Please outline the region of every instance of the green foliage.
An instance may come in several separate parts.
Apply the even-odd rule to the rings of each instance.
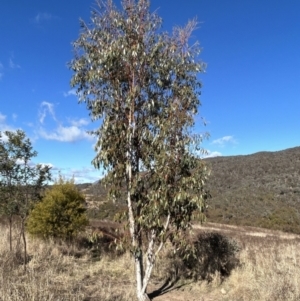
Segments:
[[[134,242],[142,240],[142,233],[147,232],[158,241],[166,241],[171,226],[183,230],[189,227],[194,211],[201,212],[204,208],[207,195],[204,186],[208,173],[206,166],[194,155],[199,148],[203,136],[193,136],[190,131],[194,123],[194,116],[198,111],[201,83],[198,78],[198,73],[203,71],[205,66],[198,58],[200,51],[198,43],[189,46],[190,37],[197,24],[195,20],[191,21],[183,28],[176,27],[171,35],[160,31],[162,20],[156,15],[149,12],[150,2],[145,0],[136,1],[127,0],[122,2],[122,11],[117,10],[112,1],[100,1],[98,9],[92,12],[92,23],[90,27],[81,21],[82,30],[78,39],[74,44],[75,56],[69,67],[75,72],[70,84],[76,87],[81,102],[85,102],[93,120],[101,120],[100,128],[93,132],[98,138],[96,145],[97,154],[93,162],[96,168],[102,167],[108,171],[104,181],[110,188],[111,197],[115,199],[121,196],[120,191],[125,188],[131,232],[140,235]]]
[[[191,20],[184,28],[176,27],[171,35],[161,31],[162,19],[156,14],[150,12],[150,0],[123,0],[120,11],[111,0],[97,2],[99,6],[93,11],[90,26],[81,21],[82,29],[79,38],[74,42],[75,58],[70,62],[70,67],[74,72],[71,82],[72,86],[77,88],[80,101],[86,103],[92,119],[101,121],[100,127],[92,133],[98,138],[95,147],[97,154],[93,161],[95,168],[103,168],[108,172],[103,182],[110,187],[110,196],[114,200],[122,196],[123,187],[127,204],[127,216],[131,238],[131,250],[135,257],[141,279],[137,279],[140,298],[144,294],[157,253],[172,234],[172,240],[184,241],[184,231],[191,226],[191,219],[195,212],[202,213],[207,199],[207,191],[203,188],[209,173],[205,165],[195,154],[199,152],[203,136],[191,135],[191,129],[194,125],[194,118],[200,104],[199,100],[201,84],[197,74],[204,71],[205,65],[199,60],[200,48],[198,43],[190,44],[190,38],[197,25],[197,20]],[[142,253],[148,259],[146,269],[143,268]]]
[[[46,165],[32,164],[32,158],[37,157],[37,152],[33,150],[30,140],[26,137],[25,132],[19,130],[15,132],[8,131],[3,132],[7,139],[1,138],[1,131],[0,134],[0,191],[1,195],[0,206],[0,212],[6,216],[17,215],[25,219],[33,202],[39,199],[41,190],[46,181],[50,179],[50,167]]]
[[[12,230],[13,216],[17,216],[20,224],[20,230],[24,248],[24,268],[26,271],[27,255],[27,245],[25,233],[25,222],[29,212],[34,203],[40,198],[40,194],[46,181],[51,179],[50,167],[46,165],[34,164],[31,159],[37,156],[37,152],[33,150],[30,139],[26,138],[25,132],[19,130],[15,131],[5,131],[3,136],[0,131],[0,214],[8,218],[10,227],[9,237],[10,249],[12,252]]]
[[[85,201],[84,195],[79,192],[75,185],[73,180],[68,181],[60,177],[50,189],[46,190],[45,194],[41,202],[37,203],[29,215],[27,223],[27,229],[29,233],[35,236],[46,238],[54,237],[52,238],[72,239],[89,223],[85,213],[86,210],[84,205]]]

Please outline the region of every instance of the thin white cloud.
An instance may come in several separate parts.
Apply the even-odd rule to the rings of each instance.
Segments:
[[[219,146],[223,146],[228,143],[231,143],[236,144],[237,142],[234,138],[233,136],[225,136],[223,137],[212,141],[212,144],[219,145]]]
[[[211,151],[207,150],[206,154],[203,155],[203,158],[210,158],[215,157],[222,156],[222,153],[217,151]]]
[[[20,158],[16,158],[18,159],[14,162],[19,165],[24,165],[25,164],[25,160]],[[26,163],[30,166],[35,166],[35,163],[31,161],[30,161]]]
[[[94,167],[83,167],[80,169],[72,169],[68,170],[68,177],[71,178],[73,177],[76,183],[93,183],[98,180],[99,180],[104,176],[102,175],[101,175],[100,171],[95,169]]]
[[[5,131],[10,130],[12,129],[6,124],[6,116],[0,113],[0,129],[1,135],[0,140],[5,141],[3,142],[7,142],[8,141],[8,137],[4,134]]]
[[[79,127],[87,125],[90,123],[89,120],[88,120],[84,118],[80,118],[82,119],[74,120],[70,119],[69,121],[73,127],[74,126]]]
[[[18,116],[17,114],[13,113],[12,116],[13,120],[16,121]]]
[[[44,21],[49,21],[53,19],[56,19],[57,17],[49,13],[45,12],[39,12],[34,18],[34,22],[38,24]]]
[[[6,115],[1,114],[1,111],[0,114],[0,124],[4,124],[6,120]]]
[[[11,57],[9,60],[9,65],[11,69],[20,69],[21,67],[21,66],[15,63]]]
[[[103,176],[103,175],[100,170],[98,170],[91,166],[92,167],[84,167],[75,169],[73,168],[61,168],[55,167],[51,169],[52,173],[52,179],[54,180],[58,179],[59,175],[62,176],[67,179],[71,179],[73,178],[77,184],[82,183],[93,183],[100,180]]]
[[[74,142],[80,140],[86,139],[91,140],[93,139],[91,135],[90,135],[84,130],[78,127],[74,126],[65,126],[59,125],[55,130],[51,132],[47,131],[43,128],[40,129],[39,133],[41,137],[47,140],[54,140],[62,142]]]
[[[51,168],[51,169],[55,167],[54,166],[52,163],[40,163],[38,164],[42,167],[46,167],[47,166]]]
[[[67,92],[65,92],[63,93],[64,97],[73,96],[77,96],[76,91],[76,89],[72,89]]]
[[[16,129],[11,126],[7,124],[6,118],[7,116],[2,114],[0,111],[0,130],[1,132],[8,131],[15,131]],[[6,141],[7,139],[6,134],[5,136],[3,132],[2,135],[2,139]]]
[[[40,106],[39,118],[39,122],[42,124],[44,123],[45,117],[48,115],[46,114],[50,114],[55,121],[57,121],[55,115],[54,109],[54,105],[53,104],[49,102],[43,101]]]
[[[79,119],[69,119],[67,125],[65,125],[57,119],[55,113],[54,104],[49,102],[43,101],[40,106],[39,115],[39,122],[40,124],[37,133],[38,136],[47,140],[53,140],[63,142],[74,142],[80,140],[91,140],[95,139],[90,135],[89,135],[84,127],[89,124],[88,120],[83,118]],[[49,129],[45,123],[45,117],[50,116],[52,120],[54,120],[56,124],[55,128]]]
[[[19,159],[19,157],[16,161],[16,164],[21,165],[23,165],[25,161],[23,160],[25,159]]]
[[[95,168],[91,166],[92,167],[83,167],[80,169],[75,169],[71,168],[69,171],[73,176],[80,177],[85,177],[91,174],[91,173],[96,171],[96,169]]]

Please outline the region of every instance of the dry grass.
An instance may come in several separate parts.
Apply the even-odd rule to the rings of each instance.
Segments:
[[[221,226],[212,223],[209,227],[216,230],[225,231],[226,235],[235,239],[241,247],[239,257],[241,265],[235,269],[225,281],[221,282],[217,274],[213,283],[203,283],[198,287],[192,284],[193,295],[197,292],[198,296],[202,296],[202,300],[247,301],[256,300],[271,301],[275,300],[280,301],[296,301],[300,300],[300,237],[296,235],[286,233],[247,227]]]
[[[14,248],[12,255],[9,251],[7,242],[8,230],[6,226],[1,226],[0,235],[0,301],[68,301],[121,300],[133,300],[134,291],[131,288],[133,287],[131,278],[133,274],[131,268],[130,261],[127,255],[118,258],[110,257],[104,254],[99,260],[94,260],[89,251],[74,245],[69,245],[62,243],[58,244],[50,241],[46,243],[39,240],[28,239],[30,260],[27,265],[27,270],[25,273],[21,261],[17,259],[21,256],[20,250]]]
[[[97,301],[116,301],[135,300],[134,279],[134,274],[131,257],[128,253],[118,256],[111,256],[103,254],[98,258],[94,258],[90,251],[76,245],[67,245],[63,243],[45,242],[28,238],[30,260],[27,265],[27,272],[24,271],[20,258],[21,254],[16,245],[12,256],[9,251],[7,227],[2,225],[0,231],[0,301]],[[228,237],[236,240],[241,248],[239,255],[240,265],[232,271],[227,278],[222,277],[220,273],[216,272],[210,282],[203,280],[194,281],[190,279],[180,277],[180,271],[176,270],[176,263],[171,259],[166,257],[167,251],[162,254],[156,267],[150,286],[150,291],[157,289],[168,279],[166,294],[153,298],[157,301],[178,300],[223,301],[296,300],[300,300],[300,240],[298,236],[284,233],[245,227],[222,226],[215,224],[208,224],[206,228],[196,227],[195,231],[200,233],[204,229],[211,231],[219,231]]]
[[[234,300],[264,300],[268,301],[277,300],[300,300],[300,260],[299,239],[289,240],[271,237],[262,238],[255,238],[244,242],[245,247],[241,253],[240,257],[243,264],[240,268],[233,272],[231,276],[224,285],[227,292],[228,290],[228,300],[234,298]]]

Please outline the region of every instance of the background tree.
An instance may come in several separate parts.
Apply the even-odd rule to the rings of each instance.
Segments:
[[[40,194],[43,187],[47,180],[50,180],[50,166],[43,166],[39,164],[35,165],[30,161],[33,157],[37,156],[37,152],[33,150],[30,140],[28,139],[23,131],[19,130],[15,132],[11,131],[5,131],[3,137],[0,136],[0,192],[1,196],[0,203],[1,214],[9,218],[10,232],[10,248],[12,251],[12,221],[14,216],[19,218],[20,224],[21,235],[24,247],[24,268],[26,268],[25,264],[27,261],[27,246],[25,232],[25,222],[33,203],[40,199]]]
[[[85,102],[93,120],[100,120],[101,126],[92,133],[98,138],[96,146],[97,154],[93,161],[95,167],[107,170],[105,181],[111,188],[110,193],[113,198],[120,197],[120,190],[125,181],[128,210],[127,214],[131,241],[131,249],[135,264],[137,287],[137,296],[139,300],[149,300],[146,290],[157,255],[169,238],[176,248],[184,242],[184,232],[191,227],[192,216],[196,212],[202,214],[207,194],[204,187],[208,172],[202,161],[195,155],[199,149],[201,137],[191,135],[195,115],[198,109],[201,84],[198,79],[198,73],[203,71],[204,65],[197,59],[200,52],[198,42],[190,47],[189,40],[198,23],[193,19],[183,28],[176,27],[171,35],[160,31],[162,22],[156,13],[150,13],[148,0],[122,0],[122,10],[117,9],[111,0],[98,2],[98,8],[92,11],[92,22],[90,26],[81,21],[82,30],[78,39],[74,44],[75,56],[69,67],[75,72],[70,85],[76,86],[80,102]]]
[[[7,144],[4,143],[2,136],[0,131],[0,172],[1,176],[0,181],[0,192],[1,196],[0,207],[0,214],[8,219],[9,223],[9,239],[10,251],[12,251],[12,225],[14,213],[15,215],[17,211],[17,204],[16,200],[17,198],[17,190],[13,189],[14,183],[14,173],[16,165],[14,160],[9,157],[9,152],[7,148]]]
[[[42,201],[36,204],[30,213],[27,222],[27,229],[30,234],[46,239],[51,237],[56,238],[61,238],[67,240],[74,238],[88,224],[88,220],[86,215],[85,198],[83,194],[79,191],[74,183],[74,179],[70,180],[64,180],[61,176],[50,189],[47,189],[43,198]]]

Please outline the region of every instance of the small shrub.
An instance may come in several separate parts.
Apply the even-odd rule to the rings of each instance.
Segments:
[[[237,243],[233,240],[220,233],[214,232],[207,232],[205,233],[200,233],[194,242],[194,248],[187,253],[186,250],[177,252],[173,259],[171,270],[171,274],[175,272],[180,276],[186,278],[192,278],[196,280],[200,279],[210,281],[212,282],[214,274],[219,273],[222,278],[228,277],[233,269],[240,263],[236,255],[240,249]]]
[[[73,179],[69,181],[60,177],[51,188],[46,191],[42,201],[36,204],[29,216],[27,222],[27,229],[30,234],[46,239],[51,237],[69,240],[75,237],[88,224],[88,220],[86,216],[85,201],[84,195],[76,188]]]

